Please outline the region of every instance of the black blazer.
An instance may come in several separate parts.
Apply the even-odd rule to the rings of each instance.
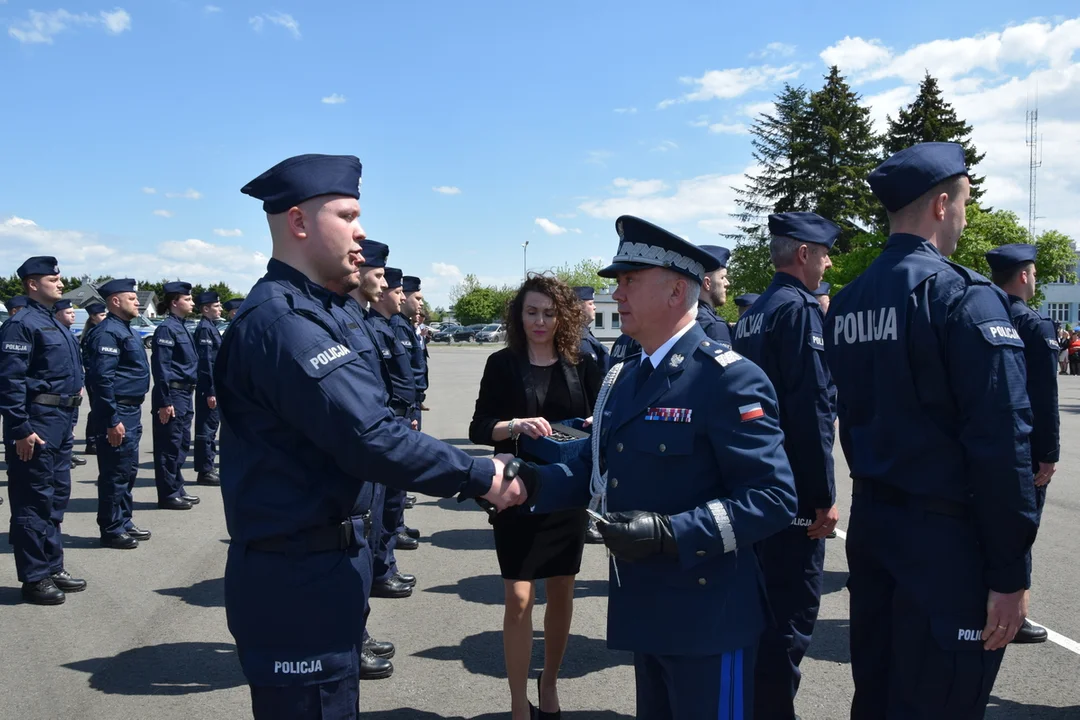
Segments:
[[[481,382],[473,418],[469,428],[469,439],[473,444],[493,446],[495,453],[516,453],[516,441],[507,440],[496,443],[492,442],[492,432],[496,423],[516,418],[536,417],[540,415],[528,357],[515,354],[510,348],[504,348],[489,356]],[[599,364],[589,356],[582,355],[576,367],[560,357],[559,363],[568,387],[575,412],[570,416],[590,417],[603,379]],[[568,418],[545,418],[555,422]]]

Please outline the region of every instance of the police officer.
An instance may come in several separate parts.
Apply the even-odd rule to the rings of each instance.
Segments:
[[[1007,644],[1024,623],[1030,577],[1028,556],[1037,528],[1029,437],[1032,415],[1026,392],[1022,341],[1009,320],[1007,297],[984,277],[946,259],[955,251],[964,226],[970,185],[962,146],[951,143],[922,143],[894,154],[871,173],[868,184],[888,212],[891,234],[884,249],[868,269],[834,296],[825,329],[827,360],[837,386],[840,439],[853,480],[853,499],[846,547],[849,569],[852,671],[855,687],[851,718],[982,718]]]
[[[610,354],[606,347],[593,335],[592,328],[595,322],[596,311],[595,302],[595,289],[590,286],[575,286],[573,290],[577,296],[584,315],[584,321],[580,351],[583,355],[587,355],[596,361],[602,371],[606,373],[610,366],[611,362]]]
[[[727,288],[730,284],[727,277],[727,266],[730,256],[730,249],[721,246],[705,245],[699,247],[714,257],[719,264],[717,269],[707,274],[704,278],[698,304],[697,321],[708,336],[727,349],[731,349],[732,345],[731,331],[729,325],[717,316],[715,308],[725,305]]]
[[[197,497],[186,493],[181,470],[191,446],[191,432],[193,409],[192,394],[197,384],[198,359],[193,338],[183,322],[194,306],[190,283],[175,281],[163,285],[164,298],[158,303],[157,312],[166,318],[155,330],[152,343],[151,367],[154,383],[152,396],[154,465],[159,508],[173,510],[189,510],[201,500]]]
[[[222,303],[222,308],[226,315],[226,319],[231,322],[235,317],[244,300],[243,298],[233,298]]]
[[[391,324],[399,339],[409,352],[417,392],[416,410],[413,416],[418,430],[422,429],[422,411],[429,410],[424,404],[428,387],[427,350],[419,328],[420,322],[417,318],[423,315],[423,296],[420,290],[421,279],[416,276],[402,276],[402,288],[404,299],[401,312],[391,318]],[[421,532],[405,525],[403,515],[399,531],[414,540],[418,540]],[[415,495],[405,494],[403,509],[410,509],[414,507],[417,499]]]
[[[216,438],[219,422],[213,379],[213,366],[222,340],[216,324],[222,313],[219,293],[208,291],[200,294],[195,300],[201,316],[193,336],[198,362],[194,415],[195,419],[195,434],[194,461],[197,474],[197,484],[215,486],[221,483],[215,468],[216,449]]]
[[[92,329],[101,323],[106,317],[106,307],[102,302],[92,301],[85,306],[88,317],[79,341],[84,370],[87,375],[87,362],[86,358],[87,348]],[[84,454],[92,455],[97,453],[96,442],[97,435],[96,416],[93,409],[93,399],[88,381],[86,387],[88,408],[84,432],[85,437]]]
[[[14,317],[18,312],[27,307],[29,299],[26,295],[17,295],[5,301],[5,307],[10,317]]]
[[[1009,244],[993,249],[986,254],[993,282],[1008,295],[1010,317],[1023,343],[1027,378],[1026,386],[1033,415],[1033,427],[1030,438],[1034,478],[1036,507],[1040,519],[1046,496],[1047,486],[1055,472],[1060,453],[1057,373],[1059,345],[1053,323],[1032,309],[1027,303],[1034,297],[1036,286],[1036,247],[1029,244]],[[1035,626],[1026,619],[1012,643],[1040,643],[1047,640],[1048,634],[1044,628]]]
[[[70,495],[70,459],[72,448],[72,416],[81,399],[83,376],[75,335],[57,321],[51,308],[61,297],[63,287],[56,258],[47,256],[30,257],[16,270],[27,297],[26,306],[0,326],[0,403],[11,515],[9,534],[23,601],[48,606],[63,603],[67,593],[85,590],[87,581],[73,577],[65,570],[61,526]]]
[[[757,657],[755,714],[757,718],[781,720],[795,718],[794,701],[801,679],[799,665],[810,643],[820,604],[826,538],[838,522],[832,452],[835,426],[835,389],[824,358],[823,317],[817,301],[808,288],[818,288],[824,271],[831,266],[828,254],[841,228],[812,212],[792,212],[769,215],[770,253],[776,272],[769,286],[739,319],[734,332],[734,350],[763,369],[776,390],[786,452],[794,474],[798,503],[798,514],[787,529],[757,544],[756,550],[764,572],[766,589],[775,622],[764,632]]]
[[[53,312],[58,323],[69,330],[75,325],[75,312],[70,300],[61,298],[53,306]],[[67,469],[69,472],[71,466],[84,466],[88,462],[83,458],[78,456],[72,451],[69,455],[69,465]],[[74,428],[78,421],[79,410],[77,405],[72,412],[72,432],[74,440]],[[83,368],[82,360],[80,351],[79,356],[79,361],[80,369]],[[79,391],[80,397],[83,391],[80,386]],[[77,342],[75,347],[79,348],[79,343]]]
[[[816,299],[820,307],[823,316],[827,315],[830,304],[830,298],[831,284],[823,281],[811,293]]]
[[[358,652],[364,629],[364,596],[370,581],[370,561],[360,550],[367,542],[352,517],[356,499],[370,479],[439,496],[484,497],[500,509],[526,500],[520,480],[503,478],[503,457],[478,459],[405,426],[387,409],[372,344],[346,328],[352,320],[328,285],[349,284],[362,257],[357,242],[365,237],[359,221],[360,162],[353,156],[304,155],[283,161],[246,185],[242,192],[264,201],[274,249],[266,274],[253,288],[222,342],[214,372],[221,416],[221,480],[230,543],[225,574],[227,619],[251,693],[254,718],[358,717]]]
[[[744,313],[756,302],[760,295],[756,293],[748,293],[736,297],[735,301],[738,311],[738,317],[741,318]]]
[[[133,524],[132,489],[136,481],[140,440],[142,435],[141,406],[150,387],[150,368],[141,338],[130,326],[130,321],[140,314],[135,279],[114,279],[97,288],[107,307],[106,318],[91,330],[84,347],[88,394],[92,399],[98,463],[98,509],[97,516],[102,546],[117,549],[133,549],[151,537],[151,532]]]
[[[797,508],[791,470],[784,452],[776,396],[763,370],[708,337],[694,319],[704,275],[717,269],[717,258],[670,233],[635,217],[623,216],[615,222],[621,244],[613,263],[599,274],[619,280],[613,298],[619,303],[623,332],[641,342],[641,356],[614,366],[607,375],[595,406],[591,445],[570,465],[532,468],[543,479],[534,508],[538,513],[587,504],[592,494],[605,514],[598,526],[613,556],[608,605],[608,647],[634,652],[638,718],[751,718],[754,704],[753,671],[756,648],[768,613],[760,585],[760,567],[751,547],[788,526]]]

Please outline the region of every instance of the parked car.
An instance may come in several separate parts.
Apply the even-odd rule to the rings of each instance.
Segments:
[[[483,326],[475,335],[475,339],[477,343],[492,342],[504,342],[506,338],[506,331],[502,324],[496,323]]]
[[[141,315],[139,315],[130,321],[130,327],[137,332],[142,340],[145,348],[150,348],[151,346],[153,335],[157,327],[151,320]]]
[[[444,325],[439,331],[434,333],[431,338],[431,342],[443,342],[450,343],[453,339],[454,332],[463,329],[459,326],[455,325]]]
[[[453,340],[456,342],[469,342],[475,339],[476,334],[484,328],[487,324],[481,323],[459,328],[453,335]]]

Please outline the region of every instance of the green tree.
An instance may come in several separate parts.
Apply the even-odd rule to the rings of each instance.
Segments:
[[[727,293],[729,300],[724,307],[732,305],[735,297],[748,293],[760,293],[768,286],[775,271],[771,261],[769,249],[769,237],[765,228],[760,228],[752,235],[743,236],[738,238],[728,263],[728,277],[730,284]]]
[[[460,324],[465,325],[491,322],[503,312],[505,306],[495,288],[482,286],[470,290],[465,294],[458,298],[454,305],[454,314]]]
[[[597,276],[597,272],[604,267],[606,263],[589,259],[585,259],[572,266],[568,263],[553,269],[552,273],[561,280],[572,287],[581,286],[593,287],[598,292],[610,287],[610,280]]]
[[[15,296],[20,295],[24,293],[22,282],[14,272],[12,275],[6,278],[0,279],[0,301],[5,301]]]
[[[1076,283],[1078,279],[1076,272],[1077,258],[1073,239],[1056,230],[1047,230],[1038,236],[1035,243],[1037,249],[1036,264],[1037,286],[1036,294],[1029,305],[1036,308],[1042,305],[1046,296],[1041,289],[1044,284],[1063,280],[1069,283]]]
[[[878,204],[865,179],[879,162],[880,138],[873,131],[869,109],[860,105],[860,96],[852,91],[837,67],[832,66],[823,88],[811,94],[809,100],[811,146],[806,160],[807,178],[811,187],[811,210],[837,223],[843,229],[834,249],[839,255],[852,248],[852,239],[872,225]]]
[[[64,286],[64,293],[78,288],[82,286],[82,279],[75,277],[66,277],[68,278],[61,277],[61,280]]]
[[[433,311],[428,313],[432,322],[442,322],[447,313],[447,311],[441,306],[436,306]],[[425,299],[425,310],[427,307],[427,302]]]

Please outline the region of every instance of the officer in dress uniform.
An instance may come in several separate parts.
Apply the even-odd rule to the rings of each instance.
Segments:
[[[568,466],[529,467],[542,478],[534,508],[537,513],[588,504],[593,495],[605,516],[598,526],[612,555],[608,613],[608,647],[634,652],[638,719],[751,718],[754,704],[754,656],[768,614],[760,567],[753,546],[790,525],[797,506],[792,474],[784,449],[775,393],[763,370],[709,338],[694,319],[704,273],[717,269],[716,258],[671,233],[635,217],[623,216],[615,222],[621,244],[612,264],[598,274],[619,280],[613,298],[619,305],[623,331],[641,342],[641,356],[614,365],[606,376],[595,409],[591,443]]]
[[[1053,323],[1028,306],[1036,291],[1036,246],[1028,244],[1008,244],[990,251],[986,254],[993,282],[1008,295],[1010,317],[1023,343],[1027,376],[1027,391],[1033,414],[1033,427],[1030,438],[1034,477],[1036,506],[1040,521],[1048,484],[1055,472],[1060,455],[1058,392],[1057,376],[1059,344]],[[1048,631],[1025,620],[1012,643],[1041,643],[1048,639]]]
[[[197,475],[197,484],[215,486],[220,485],[220,479],[214,467],[217,452],[216,437],[219,424],[216,396],[213,380],[213,366],[222,340],[215,322],[221,317],[222,309],[218,293],[207,290],[194,299],[201,315],[193,337],[198,361],[194,416],[195,422],[194,462]]]
[[[730,249],[721,246],[704,245],[699,247],[714,257],[719,264],[718,268],[705,276],[698,304],[697,321],[708,336],[727,349],[731,349],[732,345],[731,328],[726,322],[717,316],[715,308],[725,305],[726,293],[729,283],[727,276],[727,265],[730,258]]]
[[[851,718],[982,718],[1006,646],[1024,623],[1030,575],[1028,556],[1037,528],[1029,435],[1033,418],[1026,391],[1023,343],[1010,321],[1007,297],[985,277],[945,259],[954,252],[963,229],[970,185],[962,146],[951,143],[922,143],[894,154],[869,175],[870,188],[888,211],[891,234],[882,253],[868,269],[834,296],[825,329],[827,360],[837,386],[840,439],[853,480],[853,499],[846,547],[849,569],[852,671],[855,687]]]
[[[65,568],[61,526],[70,495],[70,459],[73,445],[72,416],[81,401],[83,373],[75,336],[57,321],[51,308],[61,297],[63,288],[56,257],[38,256],[27,259],[16,271],[28,298],[24,308],[0,326],[0,403],[11,515],[9,535],[24,602],[53,606],[64,602],[68,593],[85,590],[86,581],[72,577]]]
[[[231,322],[235,317],[245,298],[234,298],[222,303],[222,308],[226,315],[226,319]]]
[[[815,290],[811,292],[817,301],[821,310],[823,316],[827,315],[830,303],[830,298],[831,284],[827,282],[822,281]]]
[[[356,500],[372,479],[438,496],[482,497],[502,509],[526,500],[522,482],[502,476],[506,456],[479,459],[404,426],[387,407],[374,344],[347,328],[352,321],[341,294],[363,260],[357,243],[365,237],[359,221],[360,162],[353,156],[302,155],[283,161],[247,184],[241,192],[262,200],[271,230],[273,254],[264,277],[253,287],[223,341],[214,370],[221,417],[221,482],[230,541],[225,572],[226,616],[251,693],[254,718],[355,718],[359,716],[358,653],[364,630],[364,597],[371,582],[363,527],[357,529],[353,513]]]
[[[130,321],[140,314],[135,279],[114,279],[96,289],[105,300],[108,315],[90,331],[84,349],[88,395],[92,398],[98,462],[98,522],[102,546],[117,549],[133,549],[151,537],[151,532],[133,524],[132,490],[137,477],[139,448],[142,433],[141,406],[150,387],[150,368],[141,338],[130,326]]]
[[[14,317],[18,312],[27,307],[29,299],[26,295],[17,295],[5,301],[5,307],[10,317]]]
[[[602,371],[606,373],[610,366],[611,362],[610,354],[606,347],[595,337],[592,331],[596,316],[595,297],[595,289],[590,286],[575,286],[573,289],[584,312],[584,321],[580,351],[583,355],[587,355],[596,361]]]
[[[70,331],[75,323],[75,313],[71,301],[62,298],[53,305],[53,312],[59,324]],[[68,470],[69,472],[71,466],[83,466],[87,464],[86,460],[76,455],[71,451]],[[78,406],[76,406],[72,414],[72,435],[74,441],[74,429],[78,422],[79,412]],[[81,350],[79,356],[79,363],[80,369],[83,368]],[[81,396],[83,388],[79,387],[79,393]],[[78,340],[75,347],[79,348]]]
[[[193,337],[184,324],[184,319],[193,309],[190,283],[176,281],[163,284],[164,299],[158,303],[158,312],[167,316],[154,332],[152,345],[151,366],[154,383],[152,396],[154,465],[159,509],[189,510],[201,500],[197,497],[185,492],[182,468],[191,447],[191,433],[193,410],[192,394],[197,385],[198,358]]]
[[[835,389],[824,358],[823,316],[810,288],[818,288],[823,272],[831,265],[828,254],[840,232],[839,226],[809,211],[769,215],[770,253],[776,272],[768,288],[739,319],[734,332],[734,349],[764,370],[776,390],[786,452],[794,474],[799,510],[788,528],[756,545],[775,622],[763,634],[756,665],[756,718],[780,720],[795,718],[794,701],[801,679],[799,665],[809,645],[820,604],[826,538],[837,523],[833,458],[835,419]]]
[[[88,315],[88,320],[80,339],[80,348],[83,361],[84,373],[88,378],[87,349],[92,330],[106,318],[106,308],[104,304],[96,301],[92,301],[84,307]],[[84,454],[93,455],[97,452],[96,442],[97,434],[96,416],[94,412],[92,391],[88,379],[85,388],[88,408],[84,431],[85,439]]]

